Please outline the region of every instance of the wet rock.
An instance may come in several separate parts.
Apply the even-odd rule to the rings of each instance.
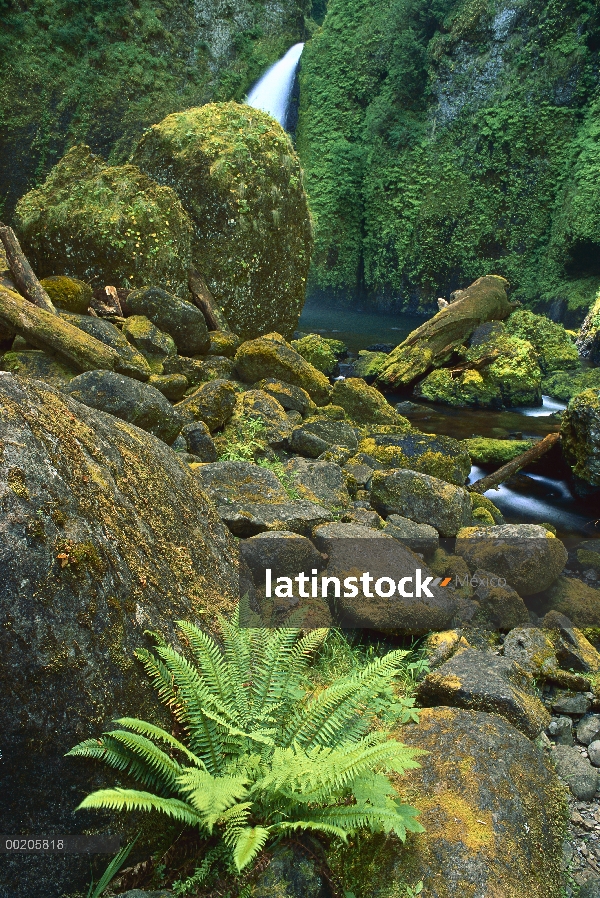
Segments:
[[[366,384],[361,377],[335,381],[331,398],[332,403],[341,406],[353,421],[364,424],[393,424],[402,426],[407,430],[411,428],[409,422],[404,418],[391,406],[377,389]]]
[[[303,416],[310,412],[315,406],[306,390],[298,386],[294,386],[276,378],[271,377],[263,379],[255,384],[255,388],[262,390],[274,397],[280,403],[284,409],[298,411]]]
[[[567,714],[573,716],[582,716],[587,714],[591,704],[589,699],[582,694],[564,694],[552,702],[552,709],[555,713],[562,714]]]
[[[439,534],[435,528],[427,524],[418,523],[400,515],[390,514],[385,524],[385,533],[400,541],[413,551],[427,555],[431,554],[436,551],[439,545]]]
[[[123,334],[131,345],[136,347],[145,358],[153,372],[159,374],[164,373],[164,362],[168,357],[176,355],[176,346],[171,336],[159,330],[147,317],[137,315],[126,319],[123,329]]]
[[[600,590],[584,583],[581,580],[561,575],[544,594],[545,605],[549,611],[557,611],[567,616],[576,628],[600,627]]]
[[[221,519],[229,528],[234,535],[246,538],[265,531],[287,530],[310,537],[315,527],[332,519],[331,512],[323,507],[307,501],[297,500],[285,503],[249,502],[234,502],[228,505],[219,505],[217,510]]]
[[[596,714],[590,714],[585,716],[577,723],[577,738],[580,743],[587,745],[599,739],[600,739],[600,715]]]
[[[428,475],[404,469],[387,471],[374,471],[371,482],[371,504],[381,515],[398,514],[419,523],[429,524],[445,537],[453,536],[471,520],[471,505],[468,493],[465,489]]]
[[[271,471],[258,465],[241,461],[221,461],[210,464],[206,464],[195,470],[194,476],[210,499],[217,505],[224,505],[230,503],[255,503],[263,501],[274,503],[287,503],[289,499],[288,494],[275,474]]]
[[[332,388],[327,378],[304,359],[277,333],[271,333],[259,338],[245,342],[237,350],[235,358],[236,371],[242,382],[253,383],[264,378],[276,378],[304,389],[319,407],[328,403]]]
[[[151,386],[112,371],[88,371],[74,378],[63,389],[66,394],[81,403],[108,413],[155,435],[168,444],[172,443],[180,431],[183,423],[182,417],[161,393]]]
[[[166,398],[172,402],[177,402],[182,399],[189,386],[187,379],[182,375],[177,374],[159,375],[150,375],[147,383],[159,390]]]
[[[480,567],[506,579],[510,585],[522,596],[538,593],[548,588],[559,576],[567,559],[567,552],[562,542],[547,531],[543,526],[524,524],[506,524],[483,529],[469,528],[457,534],[455,552],[465,558],[470,567]]]
[[[11,350],[0,357],[0,370],[7,371],[24,378],[36,378],[58,387],[68,384],[79,372],[75,369],[39,350],[26,350],[16,352]]]
[[[395,782],[401,796],[422,810],[419,818],[426,832],[409,835],[402,848],[387,837],[367,835],[361,838],[360,861],[354,862],[356,847],[340,849],[340,869],[348,873],[346,882],[355,888],[355,894],[372,898],[388,898],[405,890],[397,884],[424,882],[422,894],[428,898],[456,898],[469,895],[504,898],[559,898],[561,889],[561,851],[563,839],[565,806],[563,790],[540,750],[500,716],[473,711],[438,707],[420,711],[419,722],[398,728],[396,739],[429,752],[419,759],[420,769],[409,771]]]
[[[600,741],[595,740],[589,744],[587,750],[589,759],[592,765],[597,768],[600,767]]]
[[[83,281],[65,276],[51,276],[43,279],[41,283],[56,308],[81,315],[87,315],[93,296],[91,287]]]
[[[290,461],[285,469],[290,477],[290,482],[300,498],[320,504],[331,509],[338,509],[347,507],[350,503],[350,497],[341,468],[336,464],[323,461],[312,461],[297,458]]]
[[[563,454],[571,468],[575,477],[575,488],[580,495],[595,494],[600,488],[600,389],[588,389],[574,397],[570,402],[563,416],[561,426],[561,443]]]
[[[229,421],[235,409],[237,395],[234,386],[227,380],[215,380],[202,385],[193,393],[176,405],[176,409],[181,415],[185,423],[190,423],[194,421],[204,421],[211,433],[223,427],[225,423]]]
[[[596,366],[600,365],[600,294],[598,294],[592,304],[579,332],[576,343],[581,358],[586,360],[592,365]]]
[[[417,688],[418,703],[429,707],[442,704],[500,714],[531,739],[536,738],[542,730],[546,728],[550,720],[550,716],[536,695],[530,678],[514,661],[469,647],[458,652],[434,672],[427,675]]]
[[[265,572],[267,568],[271,569],[273,582],[279,577],[294,577],[302,571],[310,577],[313,570],[320,571],[325,567],[325,559],[308,538],[289,531],[274,531],[260,533],[240,543],[240,556],[253,574],[255,585],[265,587]]]
[[[579,629],[568,627],[562,627],[556,640],[556,649],[558,660],[561,666],[568,670],[586,673],[597,673],[600,669],[600,655]]]
[[[203,314],[196,306],[158,287],[151,286],[132,291],[128,296],[127,303],[130,314],[134,316],[145,316],[161,331],[170,335],[174,341],[178,352],[184,356],[192,356],[205,353],[210,349],[210,339]]]
[[[423,646],[424,650],[424,656],[430,669],[434,669],[438,667],[451,657],[461,644],[461,640],[466,644],[466,642],[457,630],[448,630],[430,634],[426,639]]]
[[[207,426],[203,421],[196,421],[184,426],[180,435],[184,441],[187,452],[193,455],[202,462],[211,463],[217,461],[217,451]]]
[[[2,669],[4,701],[0,708],[2,743],[0,826],[3,832],[81,833],[98,824],[96,815],[73,812],[82,795],[104,784],[96,769],[63,755],[75,744],[108,728],[115,719],[126,714],[157,722],[159,703],[134,658],[134,651],[146,644],[145,629],[160,632],[169,643],[177,645],[172,620],[183,619],[211,627],[215,612],[231,613],[238,586],[234,543],[188,469],[164,443],[143,430],[77,402],[38,381],[21,379],[0,374],[0,439],[4,448],[0,472],[3,512],[0,522],[0,604],[1,608],[0,655],[12,661]],[[43,866],[46,895],[86,890],[89,882],[89,858],[69,854]],[[32,875],[38,868],[19,857],[13,864],[5,858],[3,878],[13,895],[31,895]],[[121,836],[126,819],[115,817],[112,825]]]
[[[382,468],[404,468],[420,472],[462,486],[469,475],[471,468],[471,458],[458,441],[450,437],[423,434],[417,431],[410,431],[406,433],[377,433],[371,428],[369,434],[359,443],[359,451],[364,453],[377,460]]]
[[[290,448],[293,452],[315,458],[333,446],[339,446],[355,452],[358,447],[358,443],[354,429],[349,425],[343,422],[315,419],[311,419],[293,431],[290,440]]]
[[[576,748],[568,745],[557,745],[551,755],[558,775],[566,782],[573,795],[580,800],[589,801],[594,798],[598,783],[598,773],[586,758],[584,758]]]
[[[557,744],[572,746],[574,744],[573,731],[573,724],[571,718],[566,716],[560,716],[552,719],[548,725],[546,732]]]

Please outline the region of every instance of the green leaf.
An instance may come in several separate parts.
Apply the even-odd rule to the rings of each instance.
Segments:
[[[241,830],[236,841],[233,853],[234,862],[238,871],[244,869],[254,858],[264,846],[270,834],[269,829],[259,826],[254,827],[247,827]]]

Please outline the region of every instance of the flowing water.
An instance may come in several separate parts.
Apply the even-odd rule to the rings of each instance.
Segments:
[[[253,87],[248,94],[246,102],[251,107],[262,110],[268,113],[285,128],[289,104],[295,76],[304,45],[302,42],[291,47],[286,54],[265,73]]]

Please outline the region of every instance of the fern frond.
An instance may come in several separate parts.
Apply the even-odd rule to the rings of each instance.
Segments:
[[[173,678],[164,664],[150,652],[145,649],[138,649],[134,654],[142,664],[160,701],[168,708],[173,709],[177,708],[177,694],[173,684]]]
[[[295,821],[285,821],[275,824],[270,827],[272,834],[293,832],[301,830],[317,831],[340,838],[343,842],[347,842],[347,838],[349,834],[344,828],[324,821],[302,819]]]
[[[75,810],[95,808],[100,809],[133,811],[131,810],[157,811],[183,823],[194,826],[203,826],[202,817],[189,805],[177,799],[160,797],[153,794],[129,789],[114,788],[99,790],[92,793],[85,798]]]
[[[125,717],[116,720],[115,723],[148,737],[159,739],[184,754],[192,763],[201,768],[205,766],[202,760],[199,758],[182,743],[162,728],[147,722],[134,718]]]
[[[205,683],[211,691],[219,700],[224,707],[229,707],[232,703],[232,686],[230,674],[219,646],[213,638],[192,624],[182,621],[177,621],[177,625],[186,637],[188,641]]]
[[[126,771],[146,787],[165,790],[165,782],[135,753],[108,734],[104,734],[100,740],[87,740],[71,749],[68,755],[90,758],[100,760],[114,769],[121,771]]]
[[[105,734],[105,738],[109,737],[116,742],[121,744],[138,759],[145,768],[154,775],[164,788],[175,789],[176,781],[182,770],[181,765],[160,749],[150,740],[138,733],[132,733],[125,730],[115,730]]]
[[[242,870],[250,863],[263,847],[270,835],[269,829],[259,826],[254,827],[246,827],[239,832],[233,850],[233,859],[238,871]]]
[[[181,792],[187,795],[187,799],[200,816],[211,832],[214,824],[224,812],[240,801],[248,796],[247,778],[243,776],[233,777],[229,776],[213,777],[207,772],[192,768],[186,768],[178,778],[178,785]]]

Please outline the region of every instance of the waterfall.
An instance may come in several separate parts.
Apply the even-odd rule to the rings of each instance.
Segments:
[[[253,87],[249,93],[246,101],[248,105],[266,112],[273,116],[284,128],[296,71],[304,45],[302,42],[291,47],[281,59],[268,69]]]

